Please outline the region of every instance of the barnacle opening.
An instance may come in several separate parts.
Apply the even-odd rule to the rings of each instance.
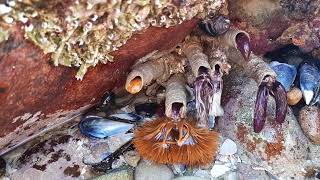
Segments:
[[[126,90],[132,94],[135,94],[141,91],[141,90],[143,86],[143,80],[141,76],[137,76],[135,77],[131,80],[126,88],[128,89]]]
[[[206,75],[209,71],[209,69],[208,68],[204,66],[200,66],[198,70],[198,75],[200,75],[206,73]]]
[[[182,106],[183,108],[183,103],[178,102],[174,102],[173,104],[172,102],[172,116],[174,120],[175,120],[179,119],[181,110]]]
[[[214,73],[216,74],[220,74],[221,70],[221,68],[219,64],[216,64],[214,67]]]
[[[237,43],[243,40],[248,41],[250,41],[250,39],[246,33],[242,32],[238,32],[235,37],[235,40]]]

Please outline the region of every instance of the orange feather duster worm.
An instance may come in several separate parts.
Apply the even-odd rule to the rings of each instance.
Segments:
[[[153,121],[145,122],[142,127],[139,127],[135,132],[135,137],[133,141],[136,149],[143,158],[162,164],[174,164],[178,163],[185,164],[192,167],[206,165],[212,163],[218,149],[219,143],[219,135],[216,131],[211,131],[205,128],[197,127],[195,122],[189,119],[181,119],[177,122],[170,118],[163,117]]]

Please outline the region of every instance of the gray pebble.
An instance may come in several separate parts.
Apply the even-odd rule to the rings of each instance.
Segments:
[[[174,176],[173,172],[165,165],[160,165],[150,162],[142,160],[138,165],[136,168],[135,173],[135,180],[169,180],[173,178]]]
[[[133,180],[133,170],[129,168],[130,169],[126,169],[118,171],[111,172],[107,174],[94,178],[93,180]]]
[[[210,178],[206,178],[193,176],[182,176],[180,177],[175,178],[172,180],[210,180]]]

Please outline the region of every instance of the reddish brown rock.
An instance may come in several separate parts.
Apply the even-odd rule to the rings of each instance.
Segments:
[[[192,20],[167,29],[152,27],[142,33],[138,33],[131,38],[126,44],[112,54],[115,58],[115,62],[104,65],[99,65],[89,70],[82,81],[77,81],[75,77],[76,69],[60,66],[55,68],[51,63],[49,54],[44,54],[42,50],[24,38],[24,33],[18,25],[14,27],[8,40],[0,44],[0,120],[1,124],[0,139],[0,154],[26,140],[28,136],[33,136],[44,129],[61,123],[72,117],[97,102],[104,92],[118,86],[122,85],[128,71],[136,60],[155,50],[164,50],[172,48],[178,43],[182,41],[187,34],[193,29],[198,20]]]
[[[316,106],[305,106],[304,108],[300,110],[299,117],[299,122],[304,133],[314,144],[320,145],[320,108]]]

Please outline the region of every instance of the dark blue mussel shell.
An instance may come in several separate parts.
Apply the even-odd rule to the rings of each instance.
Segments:
[[[284,87],[286,91],[290,91],[289,90],[295,79],[297,74],[297,70],[295,66],[284,63],[280,63],[276,61],[272,61],[270,64],[270,67],[276,72],[277,76],[277,81],[279,81]]]
[[[118,114],[113,114],[108,116],[110,119],[122,122],[131,123],[137,123],[143,119],[143,117],[134,113],[116,113]]]
[[[84,135],[91,138],[106,138],[115,135],[125,133],[131,129],[132,129],[134,125],[132,124],[116,121],[97,116],[90,115],[85,117],[80,121],[79,126],[80,132]]]
[[[300,87],[303,94],[304,99],[307,105],[309,105],[311,101],[314,97],[316,95],[317,97],[317,94],[315,94],[316,88],[317,88],[319,83],[320,77],[319,65],[316,62],[316,60],[312,61],[306,61],[301,64],[299,69],[300,77]]]

